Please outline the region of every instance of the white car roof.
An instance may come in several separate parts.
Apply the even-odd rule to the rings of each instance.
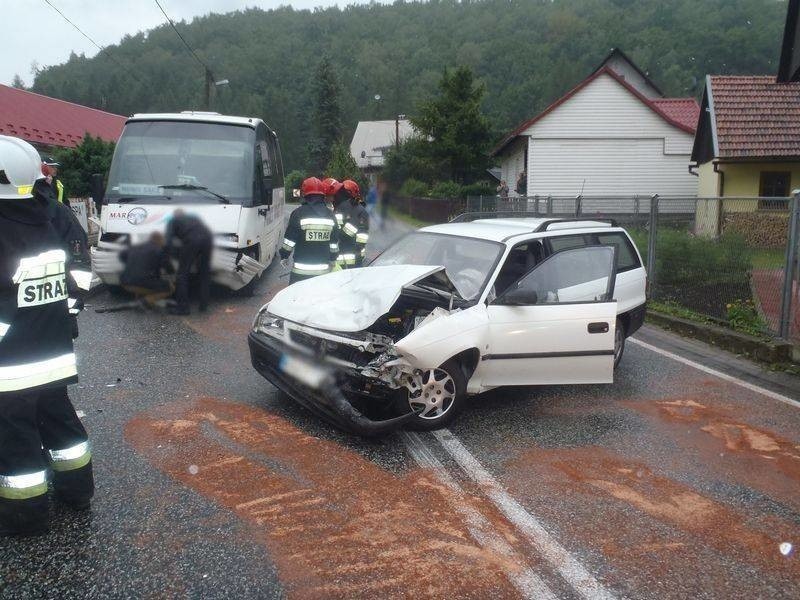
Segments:
[[[547,218],[525,218],[480,219],[469,222],[454,222],[430,226],[420,229],[420,231],[463,236],[502,242],[512,237],[528,234],[534,232],[544,223],[551,222],[546,231],[562,231],[576,229],[599,228],[609,228],[613,225],[608,222],[587,220],[579,221],[565,219],[563,223],[552,223],[557,219]]]
[[[195,111],[184,111],[179,113],[137,113],[130,117],[127,122],[144,121],[174,121],[197,122],[227,124],[251,127],[255,128],[261,120],[257,118],[224,115],[215,112]]]

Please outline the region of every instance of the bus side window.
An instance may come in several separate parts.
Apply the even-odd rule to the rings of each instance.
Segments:
[[[273,160],[272,154],[269,150],[267,142],[261,139],[258,143],[258,148],[257,155],[260,159],[261,192],[261,203],[268,206],[272,204],[272,192],[274,184],[273,179],[274,172],[272,164]]]

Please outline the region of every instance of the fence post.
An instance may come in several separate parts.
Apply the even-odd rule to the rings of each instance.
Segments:
[[[538,194],[534,196],[534,212],[538,217],[539,211],[539,198]]]
[[[648,254],[647,257],[647,277],[648,287],[647,292],[648,298],[652,299],[654,294],[656,277],[656,247],[658,223],[658,214],[659,198],[657,193],[651,196],[650,206],[649,223]]]
[[[638,227],[640,214],[640,203],[638,193],[634,197],[634,227]]]
[[[782,294],[779,336],[784,339],[788,340],[791,332],[794,266],[797,259],[798,229],[800,225],[800,189],[794,190],[789,221],[786,256],[784,268],[784,278]]]
[[[578,195],[575,199],[575,217],[580,217],[582,213],[582,195]]]
[[[547,195],[546,206],[546,212],[547,216],[552,216],[553,212],[553,200],[551,195]]]

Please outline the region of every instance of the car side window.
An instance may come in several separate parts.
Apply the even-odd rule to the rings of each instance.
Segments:
[[[641,265],[639,259],[628,237],[623,232],[611,232],[596,235],[597,243],[606,246],[613,246],[617,252],[617,273],[639,268]]]
[[[590,236],[584,235],[572,235],[568,236],[563,236],[547,238],[551,254],[568,249],[584,247],[590,244],[591,242]]]
[[[497,299],[496,303],[510,305],[540,305],[572,303],[605,302],[613,297],[613,276],[616,251],[614,247],[597,245],[570,249],[555,253],[510,287]]]
[[[495,297],[500,295],[513,283],[526,274],[544,259],[544,249],[540,240],[530,240],[530,241],[516,245],[510,251],[494,282],[494,288],[493,292]]]

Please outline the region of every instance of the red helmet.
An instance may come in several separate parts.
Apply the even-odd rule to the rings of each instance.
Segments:
[[[311,177],[304,180],[301,185],[301,193],[303,197],[314,195],[324,195],[325,192],[323,182],[315,177]]]
[[[330,177],[321,182],[323,183],[324,194],[327,196],[335,196],[338,191],[343,188],[343,184],[334,178]]]
[[[361,196],[360,188],[356,182],[348,179],[344,181],[342,185],[344,189],[348,192],[349,196],[354,199],[359,199]]]

